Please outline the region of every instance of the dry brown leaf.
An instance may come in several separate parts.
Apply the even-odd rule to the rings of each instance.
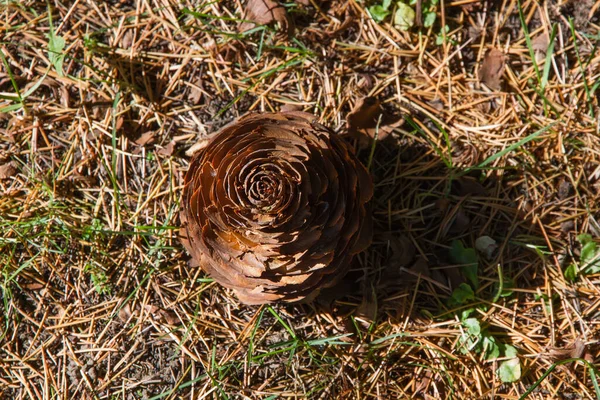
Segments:
[[[165,322],[169,325],[175,325],[179,324],[179,320],[176,314],[172,311],[166,310],[157,306],[149,304],[145,304],[144,308],[147,312],[153,319],[163,323]]]
[[[410,268],[411,271],[417,274],[420,274],[426,277],[430,277],[431,275],[431,271],[427,262],[427,260],[422,257],[418,257],[418,258],[415,262]]]
[[[191,87],[189,97],[188,97],[190,102],[195,105],[199,104],[201,99],[202,99],[203,93],[201,89],[202,87],[202,81],[201,77],[196,78],[196,79]]]
[[[585,351],[583,357],[585,360],[592,364],[596,362],[594,355],[590,352],[589,351]]]
[[[38,290],[42,289],[46,287],[46,284],[44,284],[37,282],[31,282],[29,283],[24,283],[20,285],[23,288],[29,290]]]
[[[462,233],[471,226],[471,220],[462,207],[459,207],[450,226],[449,231],[451,233]]]
[[[369,74],[361,74],[359,79],[356,85],[365,91],[370,91],[373,87],[375,83],[375,80],[373,76]]]
[[[561,181],[558,186],[558,191],[557,193],[559,200],[563,200],[567,198],[571,195],[573,188],[572,184],[569,181],[565,180],[561,180]]]
[[[280,112],[287,112],[300,111],[302,110],[302,106],[297,104],[289,103],[287,103],[280,107]]]
[[[163,321],[167,323],[169,325],[179,325],[180,321],[175,312],[169,310],[165,310],[163,309],[161,310],[160,311],[160,315]]]
[[[384,140],[392,132],[394,128],[401,125],[402,121],[399,116],[386,114],[382,108],[379,100],[373,97],[363,97],[357,102],[352,110],[347,116],[347,126],[348,134],[360,140],[366,137],[373,139],[377,135],[377,140]],[[363,146],[368,144],[367,140],[360,143]]]
[[[480,10],[483,6],[483,1],[479,0],[474,0],[469,3],[462,3],[461,6],[462,10],[468,13],[476,12],[476,11]]]
[[[18,171],[14,162],[12,161],[7,163],[0,165],[0,180],[4,180],[13,177]]]
[[[270,0],[249,0],[246,4],[243,19],[248,21],[241,22],[240,31],[244,32],[253,28],[257,25],[265,25],[274,22],[278,23],[284,32],[291,33],[291,22],[289,19],[286,9],[276,1]]]
[[[435,206],[437,211],[436,214],[438,214],[445,215],[448,211],[451,205],[451,203],[449,199],[445,198],[441,198],[435,201]]]
[[[426,370],[424,376],[419,379],[416,380],[415,394],[418,394],[426,390],[429,386],[432,379],[433,374],[433,370]]]
[[[118,312],[117,316],[121,322],[126,323],[128,322],[132,315],[132,312],[131,307],[129,303],[126,303]]]
[[[373,97],[364,97],[359,99],[350,113],[348,114],[347,119],[348,131],[353,132],[359,129],[372,128],[377,124],[379,118],[383,112],[379,100]]]
[[[324,39],[331,39],[336,37],[340,35],[344,32],[351,26],[355,23],[355,18],[351,15],[346,15],[346,16],[342,23],[336,28],[324,31],[311,30],[315,37],[315,38],[311,40],[319,40],[319,38]],[[359,83],[359,86],[365,90],[370,90],[365,87],[362,87]]]
[[[539,35],[532,41],[532,47],[535,52],[539,52],[544,54],[545,55],[547,51],[549,43],[549,38],[547,34],[543,33]]]
[[[407,282],[403,274],[404,267],[408,266],[414,259],[416,251],[415,246],[407,235],[395,235],[391,233],[387,233],[378,237],[376,241],[380,242],[387,243],[391,251],[391,253],[385,264],[385,268],[383,271],[382,280],[383,286],[394,286],[401,285]]]
[[[174,151],[176,143],[174,140],[171,140],[166,146],[161,148],[158,150],[157,151],[158,154],[169,157],[170,156],[174,153]]]
[[[480,69],[479,74],[480,81],[493,90],[499,90],[501,87],[501,80],[505,67],[506,57],[500,50],[493,48],[488,51],[485,56]]]
[[[453,181],[454,187],[457,195],[462,196],[470,196],[470,195],[483,197],[487,196],[487,192],[484,186],[479,182],[475,179],[470,177],[462,177]]]
[[[155,140],[155,132],[153,131],[148,131],[144,133],[143,133],[139,138],[135,140],[135,143],[141,146],[145,146],[144,145],[153,143]]]
[[[119,116],[116,120],[115,124],[115,128],[116,130],[120,130],[122,127],[124,123],[124,118],[123,116]]]
[[[169,325],[177,325],[179,322],[179,320],[174,312],[166,310],[162,308],[149,304],[145,304],[143,308],[147,315],[154,320],[165,323]],[[140,307],[139,303],[133,310],[129,302],[128,301],[118,312],[117,316],[121,322],[126,323],[130,320],[132,316],[140,312]]]
[[[561,223],[560,227],[560,231],[564,234],[566,234],[574,230],[575,228],[575,224],[573,220],[569,220],[562,223]]]
[[[408,265],[414,258],[416,250],[414,245],[408,236],[404,235],[399,236],[389,237],[390,246],[392,251],[392,255],[389,261],[396,267],[402,267]]]
[[[417,274],[421,274],[423,277],[430,278],[434,281],[439,283],[441,287],[446,287],[448,283],[443,273],[438,269],[431,269],[427,260],[423,257],[419,256],[409,270]]]
[[[532,47],[534,51],[536,60],[537,62],[541,62],[545,59],[547,52],[549,43],[549,38],[546,33],[542,33],[532,40]]]
[[[133,30],[129,29],[123,34],[123,35],[121,39],[121,47],[124,49],[129,50],[133,43]]]
[[[574,342],[568,345],[563,348],[551,348],[548,354],[552,360],[558,361],[570,358],[581,358],[584,354],[586,349],[585,342],[581,338],[577,338]]]

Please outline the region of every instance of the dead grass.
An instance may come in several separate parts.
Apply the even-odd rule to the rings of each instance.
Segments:
[[[246,35],[237,33],[243,5],[238,1],[205,2],[136,0],[43,2],[2,1],[1,51],[7,61],[0,71],[0,129],[0,299],[0,398],[13,399],[318,398],[322,399],[465,398],[520,398],[532,387],[531,399],[596,398],[594,366],[598,359],[599,274],[582,271],[572,283],[564,272],[585,257],[576,236],[585,232],[600,238],[599,98],[600,66],[600,2],[468,1],[440,2],[435,27],[404,32],[371,19],[362,1],[334,1],[289,8],[296,30],[291,39],[266,26]],[[178,206],[188,147],[244,112],[297,107],[314,114],[324,123],[342,131],[352,105],[367,94],[379,98],[389,114],[402,114],[405,122],[391,136],[358,151],[376,179],[375,215],[377,231],[374,245],[359,258],[347,280],[311,305],[244,306],[199,271],[187,267],[187,256],[177,238]],[[450,250],[454,239],[471,249],[483,235],[494,239],[498,248],[489,258],[479,253],[476,283],[469,281]],[[507,59],[498,91],[480,84],[479,68],[490,48],[500,49]],[[506,360],[506,344],[515,347],[521,375],[514,383],[502,383],[498,371]],[[474,298],[456,302],[456,289],[467,281],[476,288]],[[477,347],[484,340],[495,343],[502,352],[496,355]],[[550,53],[542,35],[556,38]],[[435,43],[442,25],[450,29]]]

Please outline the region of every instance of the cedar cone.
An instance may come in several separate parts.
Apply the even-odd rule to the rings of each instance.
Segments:
[[[372,218],[368,202],[374,193],[370,174],[357,159],[349,145],[329,129],[315,122],[312,115],[298,112],[247,115],[222,128],[206,146],[193,155],[185,180],[182,204],[182,241],[196,263],[221,285],[233,289],[244,304],[256,304],[284,301],[312,300],[322,288],[333,286],[348,271],[352,257],[370,245],[372,234]]]

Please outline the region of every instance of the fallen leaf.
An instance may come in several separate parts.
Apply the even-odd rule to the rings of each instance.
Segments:
[[[368,91],[372,89],[374,85],[375,81],[374,77],[372,75],[368,74],[361,74],[357,86],[366,91]]]
[[[547,353],[554,362],[559,361],[571,358],[581,358],[585,352],[586,348],[584,341],[579,338],[577,338],[574,342],[568,345],[563,348],[553,348]]]
[[[443,215],[447,213],[451,205],[450,201],[446,198],[441,198],[435,201],[436,212],[436,215],[439,214]]]
[[[392,237],[389,242],[392,250],[392,255],[390,260],[394,266],[398,267],[402,267],[408,265],[414,258],[416,250],[414,245],[408,236],[403,235],[399,237]]]
[[[282,31],[289,33],[291,33],[291,23],[289,19],[285,8],[276,1],[270,0],[249,0],[246,4],[243,18],[245,21],[240,26],[240,31],[244,32],[253,28],[257,25],[265,25],[274,22],[278,23]]]
[[[166,310],[150,304],[145,304],[144,308],[153,319],[161,322],[165,322],[169,325],[176,325],[180,322],[176,314],[172,311]]]
[[[559,200],[563,200],[569,197],[571,194],[573,187],[570,182],[566,180],[563,180],[559,183],[558,188],[558,196]]]
[[[590,363],[594,363],[595,362],[595,358],[594,355],[589,352],[586,351],[584,354],[583,358]]]
[[[124,118],[121,116],[117,118],[115,124],[115,128],[116,130],[120,130],[122,127],[124,122]]]
[[[536,60],[541,61],[546,55],[548,49],[549,41],[548,34],[542,33],[533,40],[531,44],[533,49],[536,54]]]
[[[148,131],[144,133],[136,140],[135,139],[135,143],[141,146],[145,146],[144,145],[153,143],[155,139],[155,132],[153,131]]]
[[[4,180],[14,176],[18,171],[14,162],[12,161],[7,163],[0,165],[0,180]]]
[[[131,307],[129,303],[126,303],[118,312],[117,316],[121,322],[125,323],[129,320],[132,315],[132,312]]]
[[[403,268],[411,264],[415,257],[416,250],[414,245],[408,236],[404,235],[394,235],[390,233],[382,234],[379,240],[385,243],[387,243],[391,251],[388,259],[385,264],[384,273],[382,277],[385,285],[395,285],[399,283],[406,283],[407,280],[403,277]],[[420,271],[412,271],[418,274]],[[427,270],[427,263],[425,267]]]
[[[436,98],[432,100],[427,102],[433,109],[437,111],[441,111],[443,110],[445,106],[443,102],[438,98]]]
[[[452,220],[448,231],[451,233],[459,233],[463,232],[471,226],[471,220],[462,207],[459,207],[454,216],[454,219]]]
[[[467,39],[475,40],[479,38],[484,31],[481,26],[470,26],[467,31],[466,38]]]
[[[434,372],[430,369],[426,369],[425,372],[424,376],[421,378],[416,380],[415,395],[420,393],[422,392],[429,387],[433,373]]]
[[[287,112],[302,111],[302,106],[297,104],[291,103],[287,103],[280,107],[280,112]]]
[[[562,223],[561,222],[560,228],[561,232],[566,234],[567,233],[575,229],[575,224],[573,220],[569,220]]]
[[[420,256],[410,268],[411,271],[417,274],[420,274],[426,277],[431,277],[432,274],[426,259]]]
[[[468,13],[472,13],[472,12],[480,10],[483,6],[483,2],[479,1],[474,1],[474,2],[462,4],[461,5],[462,10]]]
[[[354,131],[358,129],[373,128],[377,123],[379,118],[382,114],[381,103],[375,97],[365,97],[358,100],[358,101],[347,117],[348,131]]]
[[[577,338],[573,344],[572,347],[570,354],[570,358],[581,358],[584,353],[586,349],[586,347],[584,341],[580,339],[582,338]]]
[[[47,285],[37,282],[30,282],[32,283],[27,283],[21,284],[21,287],[28,290],[38,290],[42,289]]]
[[[347,14],[343,22],[336,28],[331,30],[323,31],[325,39],[326,38],[334,38],[341,34],[345,31],[352,25],[354,24],[355,20],[353,16],[346,13]],[[317,31],[312,31],[315,32]]]
[[[486,259],[489,260],[493,259],[494,253],[498,248],[497,241],[492,238],[488,236],[482,236],[477,238],[475,243],[475,247],[479,252],[483,254]]]
[[[346,117],[348,134],[360,140],[365,137],[373,139],[376,135],[378,140],[384,140],[394,129],[402,124],[402,119],[398,116],[386,114],[382,108],[379,100],[373,97],[362,97]],[[366,143],[360,143],[362,147],[366,147]]]
[[[123,35],[121,39],[121,48],[126,49],[130,49],[133,43],[133,30],[127,30]]]
[[[166,146],[161,148],[158,150],[157,151],[158,154],[169,157],[170,156],[173,154],[175,147],[176,142],[173,140],[171,140]]]
[[[501,78],[505,68],[505,63],[506,59],[504,54],[500,50],[493,48],[488,51],[483,60],[479,73],[480,81],[493,90],[499,90],[501,87]]]
[[[73,174],[71,179],[76,182],[81,183],[86,187],[89,188],[95,186],[97,183],[97,177],[86,174],[82,174],[82,172],[76,169]]]
[[[453,188],[459,196],[467,196],[471,195],[484,197],[488,196],[485,187],[475,179],[470,177],[462,177],[457,179],[453,182],[454,186]]]
[[[148,316],[154,320],[168,324],[169,325],[176,325],[180,322],[176,314],[172,311],[166,310],[150,304],[143,305],[143,309]],[[139,304],[132,309],[130,303],[126,303],[119,311],[117,315],[121,322],[126,323],[130,320],[132,316],[140,314],[141,310]]]
[[[199,104],[203,94],[202,89],[201,91],[202,85],[202,80],[200,76],[196,78],[194,82],[191,86],[190,93],[188,97],[190,102],[195,105]]]
[[[70,97],[69,90],[65,87],[64,86],[59,89],[60,94],[61,104],[66,108],[70,108]]]

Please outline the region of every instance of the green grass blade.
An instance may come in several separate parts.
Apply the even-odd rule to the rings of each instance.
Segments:
[[[23,107],[23,104],[19,103],[11,105],[1,108],[0,107],[0,112],[7,113],[17,110]]]
[[[588,367],[591,380],[594,387],[595,393],[598,400],[600,400],[600,385],[598,384],[597,377],[598,372],[594,366],[586,360],[581,358],[570,358],[555,363],[551,365],[548,369],[531,387],[530,386],[520,398],[519,396],[519,400],[525,400],[534,390],[538,388],[541,383],[548,377],[557,366],[568,364],[574,362],[578,362],[582,363]]]
[[[0,52],[0,56],[9,76],[9,78],[13,87],[18,98],[18,101],[22,103],[22,97],[20,93],[20,90],[11,69],[9,64],[3,52],[1,50]]]
[[[555,43],[555,39],[557,32],[557,26],[558,25],[554,24],[552,30],[551,36],[549,42],[548,49],[547,47],[545,62],[542,77],[541,86],[541,90],[543,93],[548,82],[549,73],[551,68],[554,48]]]
[[[23,99],[25,99],[27,98],[37,90],[41,85],[47,76],[49,72],[49,70],[47,70],[45,74],[29,89],[22,95]]]
[[[485,160],[476,166],[466,169],[467,172],[474,169],[481,169],[507,154],[517,149],[527,143],[534,140],[544,133],[551,129],[555,125],[559,122],[557,120],[549,125],[535,132],[523,139],[509,146],[503,150],[489,157]]]

